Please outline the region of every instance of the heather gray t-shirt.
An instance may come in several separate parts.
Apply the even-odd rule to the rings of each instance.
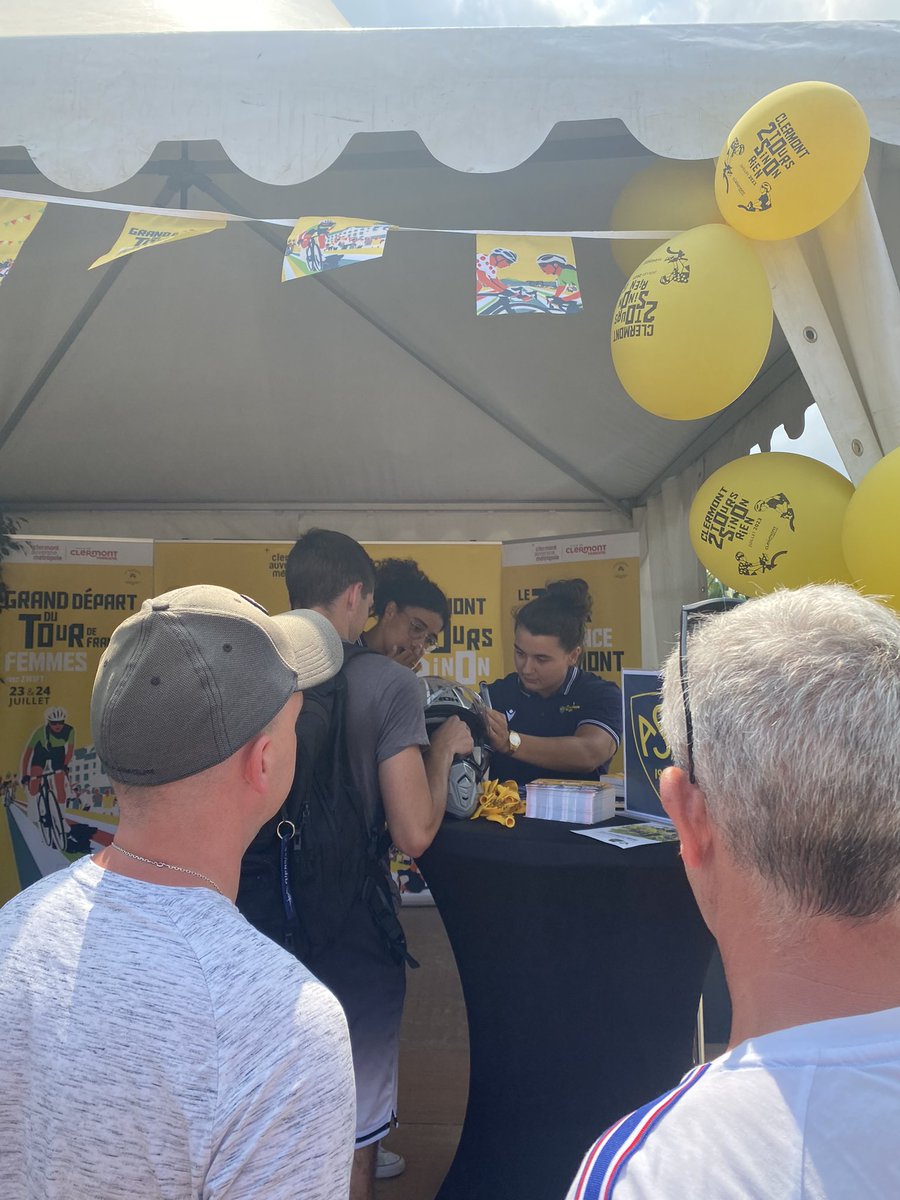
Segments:
[[[366,806],[366,815],[370,824],[384,824],[384,811],[378,778],[378,766],[410,746],[428,747],[422,686],[413,671],[380,654],[368,653],[354,656],[345,667],[348,687],[346,710],[348,751],[355,782]]]
[[[87,858],[43,879],[10,901],[0,913],[0,1175],[4,1200],[346,1200],[355,1129],[352,1065],[345,1018],[333,996],[293,957],[252,928],[227,899],[206,888],[165,887],[134,880],[100,868]]]

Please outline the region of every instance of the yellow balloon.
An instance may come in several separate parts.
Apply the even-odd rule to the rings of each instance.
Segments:
[[[840,208],[859,184],[868,158],[870,135],[865,113],[854,97],[842,88],[824,82],[803,82],[775,90],[748,110],[730,132],[718,160],[715,182],[715,197],[722,215],[735,229],[749,237],[762,240],[778,240],[797,236],[818,226]]]
[[[680,420],[702,418],[725,408],[747,388],[762,365],[772,334],[772,303],[770,287],[754,247],[726,225],[708,224],[676,236],[659,246],[630,277],[616,304],[611,331],[611,352],[615,369],[626,392],[641,406],[661,417]]]
[[[715,201],[714,188],[714,163],[709,160],[691,161],[671,159],[659,159],[632,175],[620,192],[610,216],[610,228],[614,230],[687,230],[706,223],[720,223],[722,219]],[[637,267],[657,246],[657,240],[611,239],[611,250],[613,257],[625,276],[630,276]]]
[[[843,553],[852,577],[866,592],[888,596],[895,609],[900,609],[900,541],[896,528],[897,515],[900,510],[900,447],[889,453],[867,472],[858,487],[848,507],[844,521],[842,539]]]
[[[841,551],[841,528],[854,490],[850,481],[826,464],[800,455],[774,452],[749,455],[730,462],[711,475],[699,489],[690,510],[689,527],[692,545],[703,566],[724,583],[746,595],[763,594],[780,587],[798,587],[810,582],[847,581],[851,579]]]

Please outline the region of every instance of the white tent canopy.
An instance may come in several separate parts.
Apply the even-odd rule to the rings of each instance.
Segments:
[[[852,476],[900,441],[891,383],[900,376],[884,317],[899,310],[895,273],[869,213],[865,187],[833,227],[768,254],[780,323],[761,374],[734,406],[706,421],[666,422],[635,406],[615,378],[608,349],[609,321],[622,280],[603,238],[576,241],[586,312],[570,319],[474,317],[472,237],[448,232],[392,233],[383,261],[301,281],[278,282],[285,228],[247,224],[86,272],[119,234],[122,214],[51,205],[0,292],[0,473],[5,509],[27,517],[26,533],[289,538],[313,519],[371,539],[488,538],[638,527],[645,532],[649,661],[668,628],[673,605],[697,589],[699,572],[687,539],[685,509],[703,476],[767,438],[782,422],[797,435],[814,390]],[[714,158],[734,120],[765,92],[805,78],[843,85],[863,103],[874,136],[868,182],[889,250],[899,246],[900,24],[860,24],[541,29],[219,32],[0,38],[0,188],[50,195],[96,194],[126,204],[209,209],[280,218],[327,214],[377,218],[421,230],[604,231],[622,183],[653,157]],[[823,336],[803,342],[811,323]]]

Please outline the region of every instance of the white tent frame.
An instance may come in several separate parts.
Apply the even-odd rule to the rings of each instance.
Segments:
[[[337,278],[320,278],[315,285],[491,423],[577,485],[583,499],[468,501],[465,496],[393,501],[310,500],[292,506],[222,500],[194,504],[72,500],[47,504],[10,497],[9,510],[27,517],[29,532],[210,536],[292,536],[301,526],[332,512],[350,532],[369,538],[485,537],[637,527],[643,535],[645,661],[653,665],[671,637],[676,607],[702,590],[704,579],[687,540],[686,513],[696,488],[709,471],[768,438],[783,421],[796,434],[805,407],[815,398],[853,482],[900,441],[900,340],[888,334],[899,325],[900,291],[872,198],[897,189],[900,118],[894,85],[900,60],[900,23],[624,29],[340,31],[0,39],[0,75],[5,81],[0,117],[0,146],[25,146],[31,162],[0,160],[0,185],[4,174],[72,194],[124,186],[139,173],[165,178],[154,203],[187,207],[190,189],[198,189],[224,210],[241,212],[237,198],[221,181],[222,162],[199,159],[194,143],[220,142],[238,172],[269,184],[287,185],[312,179],[337,162],[354,132],[389,138],[414,129],[435,159],[465,173],[500,173],[538,156],[560,123],[619,120],[652,152],[675,158],[714,157],[724,128],[763,93],[801,78],[824,78],[846,87],[862,101],[875,139],[867,177],[848,204],[819,230],[797,241],[761,245],[773,290],[776,312],[792,354],[771,361],[743,398],[710,422],[633,497],[610,491],[534,429],[450,370],[420,342]],[[46,388],[129,261],[109,267],[22,389],[0,391],[0,464],[6,445],[21,445]],[[542,87],[524,98],[516,82],[548,61],[565,74],[565,87]],[[478,86],[488,77],[508,86],[486,105]],[[258,224],[253,228],[280,252],[282,233]],[[168,143],[181,144],[180,158],[156,152]]]

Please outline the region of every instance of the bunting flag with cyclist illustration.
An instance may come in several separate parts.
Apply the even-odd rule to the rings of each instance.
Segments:
[[[128,216],[121,234],[109,251],[94,261],[89,269],[104,265],[137,251],[190,238],[225,228],[227,221],[205,220],[132,212]]]
[[[91,689],[99,660],[115,627],[153,594],[153,542],[37,537],[22,540],[3,563],[5,594],[0,600],[0,786],[4,806],[0,815],[0,903],[41,877],[110,842],[119,822],[115,796],[94,749],[90,723]]]
[[[380,258],[384,250],[387,233],[394,227],[389,224],[362,218],[350,218],[334,216],[320,217],[313,216],[298,218],[287,241],[282,270],[282,282],[330,270]]]
[[[0,285],[7,278],[22,247],[42,216],[46,208],[46,203],[11,199],[0,199]]]
[[[574,254],[573,239],[566,237],[528,237],[478,233],[476,237],[476,314],[480,316],[534,312],[559,315],[569,315],[583,311],[583,303]]]

